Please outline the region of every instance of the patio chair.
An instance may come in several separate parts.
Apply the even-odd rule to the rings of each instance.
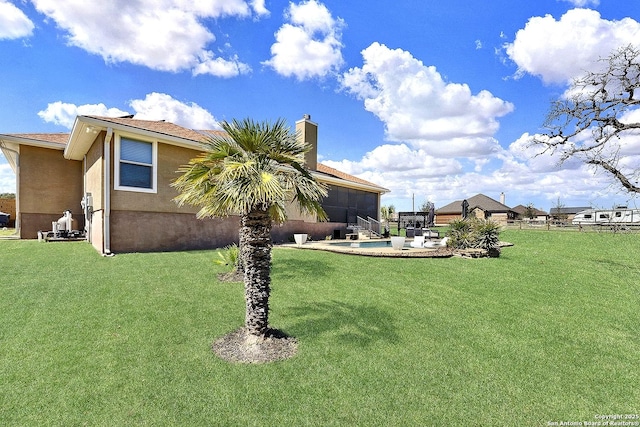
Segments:
[[[419,235],[421,236],[414,236],[414,241],[410,243],[410,246],[416,248],[424,248],[425,236]]]

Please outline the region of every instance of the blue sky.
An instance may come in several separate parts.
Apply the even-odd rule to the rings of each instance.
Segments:
[[[191,128],[212,129],[221,120],[249,117],[259,120],[285,119],[292,125],[306,113],[319,125],[319,154],[321,162],[391,189],[382,202],[407,211],[429,199],[438,207],[480,193],[498,199],[503,191],[509,206],[529,203],[546,211],[560,202],[566,206],[637,204],[606,177],[574,161],[559,166],[554,156],[539,156],[526,144],[541,129],[551,100],[563,95],[571,79],[598,66],[598,61],[617,47],[640,43],[640,0],[467,0],[327,1],[209,0],[190,3],[177,0],[110,0],[97,9],[92,2],[77,0],[0,0],[0,133],[67,132],[76,114],[117,115],[128,113],[142,119],[165,119]],[[5,159],[0,156],[0,192],[14,192],[15,178]],[[639,168],[638,151],[630,150],[627,163]]]

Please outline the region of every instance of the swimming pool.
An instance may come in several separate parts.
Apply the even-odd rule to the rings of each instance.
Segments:
[[[391,241],[387,240],[379,240],[375,241],[360,241],[342,242],[330,243],[331,246],[346,247],[374,248],[392,248]],[[405,248],[410,248],[410,242],[406,241],[404,245]]]

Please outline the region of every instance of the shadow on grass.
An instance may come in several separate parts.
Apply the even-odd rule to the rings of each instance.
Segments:
[[[335,268],[331,264],[314,259],[313,260],[297,259],[278,259],[277,262],[272,265],[271,272],[272,279],[276,278],[285,279],[298,279],[306,277],[314,277],[312,278],[326,277],[331,275]],[[308,284],[312,284],[316,281],[309,281]]]
[[[343,345],[356,345],[360,347],[366,347],[380,341],[393,343],[399,340],[392,316],[372,305],[360,304],[351,304],[335,301],[330,301],[308,306],[291,308],[287,310],[286,317],[296,319],[291,327],[286,328],[295,336],[301,338],[305,335],[315,337],[323,335],[331,337]]]
[[[616,270],[621,269],[632,271],[635,271],[637,267],[630,263],[620,262],[616,260],[608,259],[593,259],[592,262],[598,264],[609,267]]]

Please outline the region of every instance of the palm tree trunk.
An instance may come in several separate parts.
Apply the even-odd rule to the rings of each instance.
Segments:
[[[271,220],[267,210],[257,208],[241,217],[240,241],[241,255],[244,267],[245,301],[246,305],[245,324],[246,331],[251,335],[264,336],[268,329],[268,320],[270,287],[271,239]]]

